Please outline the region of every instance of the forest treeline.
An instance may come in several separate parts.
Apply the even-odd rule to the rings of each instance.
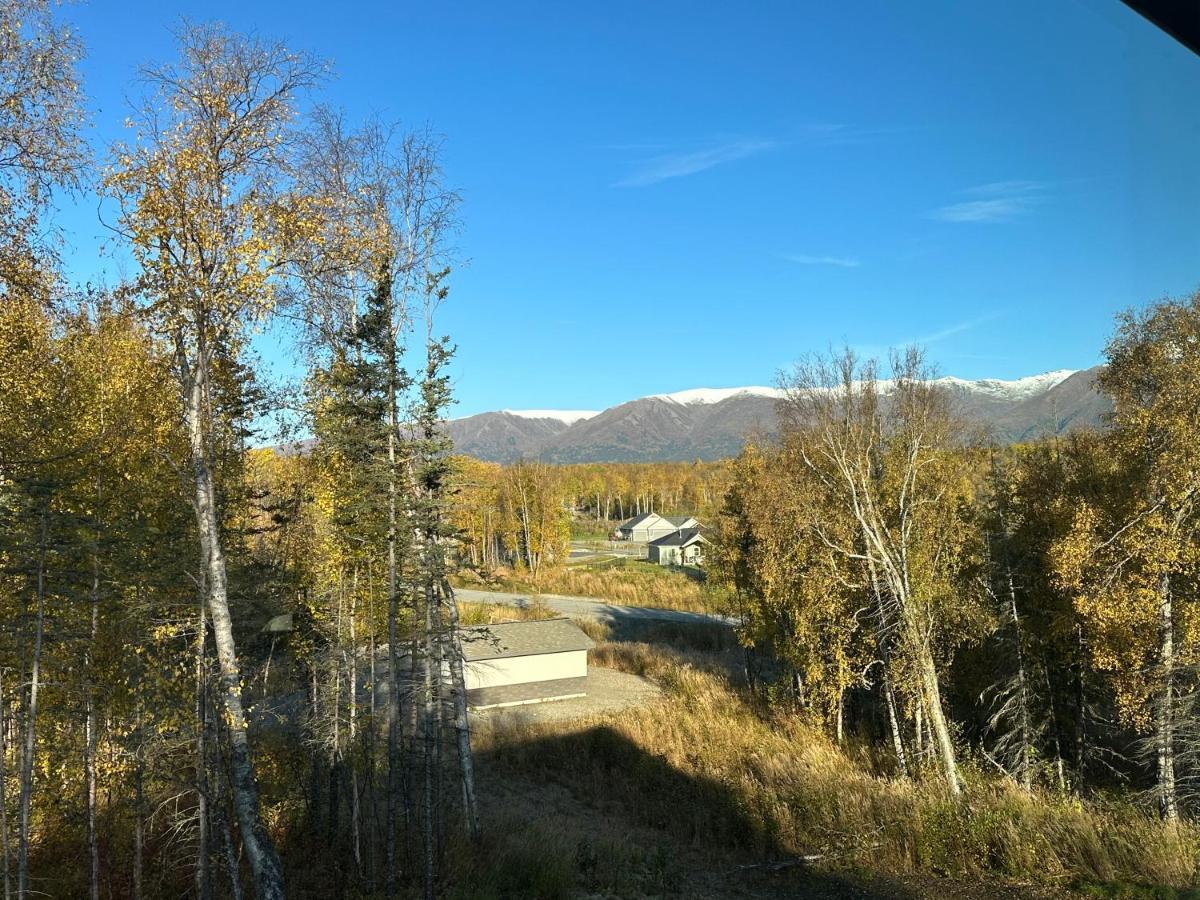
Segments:
[[[456,561],[537,570],[564,561],[568,539],[645,511],[696,514],[715,527],[709,575],[730,588],[758,705],[722,686],[720,707],[761,725],[795,710],[819,717],[843,742],[860,734],[888,749],[893,774],[915,780],[932,767],[951,796],[983,766],[1032,791],[1084,792],[1117,784],[1146,791],[1166,819],[1195,815],[1200,449],[1200,298],[1158,304],[1120,319],[1101,384],[1116,406],[1106,431],[1006,449],[974,447],[916,352],[895,358],[886,390],[871,363],[845,356],[802,364],[787,380],[782,439],[725,463],[500,467],[453,457],[441,427],[452,401],[447,369],[455,348],[435,327],[447,294],[459,199],[445,181],[436,136],[348,118],[318,101],[330,67],[318,58],[213,25],[181,25],[174,59],[144,68],[126,139],[107,149],[86,146],[79,39],[58,22],[53,0],[7,0],[0,4],[0,858],[4,896],[138,897],[439,896],[462,870],[491,865],[477,793],[451,570]],[[53,199],[86,186],[100,192],[129,278],[113,285],[73,286],[65,276]],[[250,339],[279,313],[296,329],[304,389],[292,409],[316,440],[308,456],[257,450],[256,424],[286,403],[263,379]],[[665,771],[657,747],[641,773]]]
[[[977,447],[915,350],[894,357],[885,383],[873,363],[847,354],[804,361],[785,380],[782,441],[775,447],[750,447],[736,460],[709,572],[728,584],[745,641],[782,665],[761,688],[775,700],[809,709],[839,741],[853,728],[884,745],[900,775],[932,765],[953,793],[962,785],[965,761],[1005,775],[1024,788],[1082,792],[1119,785],[1143,793],[1169,821],[1196,811],[1198,764],[1197,592],[1200,587],[1200,293],[1187,300],[1162,302],[1119,317],[1098,384],[1116,406],[1105,430],[1004,448]]]
[[[79,38],[58,22],[53,0],[13,0],[0,4],[0,742],[0,863],[4,897],[109,896],[284,897],[287,870],[292,891],[327,897],[352,891],[435,896],[444,877],[447,848],[480,833],[454,597],[447,578],[449,447],[439,428],[451,400],[446,369],[454,348],[434,325],[448,291],[448,252],[459,200],[443,181],[437,137],[374,120],[357,123],[319,101],[330,67],[317,57],[217,26],[185,23],[176,32],[176,58],[143,68],[124,140],[106,149],[85,145]],[[296,330],[305,377],[299,412],[320,448],[305,460],[252,452],[256,423],[283,403],[261,380],[249,339],[279,312]],[[129,278],[119,284],[79,289],[64,277],[53,197],[87,187],[98,192]]]
[[[729,481],[728,462],[599,463],[556,465],[522,459],[507,465],[480,461],[470,457],[456,457],[452,480],[456,496],[452,517],[462,544],[462,562],[486,572],[505,565],[522,568],[535,578],[547,566],[561,565],[566,559],[572,534],[596,538],[608,537],[617,523],[644,512],[695,515],[710,520],[718,512]]]

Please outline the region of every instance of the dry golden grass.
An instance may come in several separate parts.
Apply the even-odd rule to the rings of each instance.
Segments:
[[[537,621],[559,617],[559,613],[535,599],[529,606],[520,607],[512,605],[458,601],[460,621],[461,625],[489,625],[517,621]]]
[[[480,749],[498,769],[566,783],[598,805],[615,804],[638,826],[661,830],[682,845],[709,847],[715,855],[734,851],[766,858],[820,853],[831,865],[876,872],[1018,879],[1053,885],[1116,883],[1145,884],[1181,889],[1196,883],[1200,835],[1193,825],[1168,826],[1134,805],[1115,801],[1106,806],[1045,794],[1026,794],[1007,782],[981,772],[969,772],[965,798],[955,800],[933,778],[917,781],[880,776],[851,759],[825,736],[792,717],[765,717],[708,665],[706,653],[681,654],[646,644],[605,644],[594,650],[593,663],[653,678],[668,690],[661,702],[584,722],[532,724],[511,732],[480,734]]]
[[[603,599],[618,605],[651,607],[696,612],[713,612],[718,610],[721,600],[713,590],[689,575],[647,563],[619,560],[623,564],[592,567],[584,565],[561,566],[542,570],[535,581],[525,574],[513,573],[487,582],[488,589],[511,592],[555,594]]]

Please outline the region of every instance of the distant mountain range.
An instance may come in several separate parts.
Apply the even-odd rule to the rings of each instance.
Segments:
[[[778,429],[775,405],[781,392],[773,388],[753,386],[740,388],[710,389],[704,388],[639,398],[601,411],[511,410],[488,412],[448,421],[447,427],[458,452],[498,463],[524,458],[559,463],[617,461],[713,460],[737,455],[749,434],[772,437]],[[1061,370],[1009,381],[990,379],[970,381],[949,376],[938,380],[951,392],[959,415],[984,427],[995,442],[1006,443],[1100,425],[1111,404],[1094,386],[1099,367],[1081,371]]]

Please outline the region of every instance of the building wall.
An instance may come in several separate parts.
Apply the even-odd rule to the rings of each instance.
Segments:
[[[587,676],[587,650],[572,651],[495,659],[466,661],[464,674],[467,691],[508,685],[579,678]]]
[[[662,520],[658,523],[653,523],[649,527],[636,529],[633,534],[633,540],[649,542],[674,533],[679,529]]]
[[[660,566],[665,566],[678,564],[678,547],[650,547],[651,561],[657,562]]]
[[[685,548],[674,547],[649,547],[649,560],[663,566],[674,565],[690,565],[695,564],[703,558],[702,544],[698,543]]]
[[[481,688],[467,691],[468,705],[476,709],[521,705],[586,696],[586,677],[578,677]]]

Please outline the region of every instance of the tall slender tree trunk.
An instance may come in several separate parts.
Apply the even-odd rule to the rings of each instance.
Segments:
[[[1087,760],[1087,709],[1085,683],[1085,674],[1086,647],[1082,624],[1076,624],[1076,634],[1075,691],[1076,718],[1074,740],[1074,758],[1077,777],[1081,781]]]
[[[0,861],[3,867],[4,900],[11,900],[11,854],[9,840],[9,828],[7,808],[7,772],[6,768],[7,746],[6,736],[7,728],[6,703],[3,686],[4,669],[0,665]]]
[[[432,591],[426,591],[424,617],[425,623],[424,648],[423,735],[424,801],[422,805],[422,817],[424,890],[425,900],[434,900],[435,846],[434,823],[435,788],[434,745],[435,741],[434,640]]]
[[[134,840],[132,866],[132,900],[143,900],[145,826],[144,805],[144,766],[141,746],[139,746],[136,755],[135,765],[134,806]]]
[[[230,896],[233,900],[241,900],[243,896],[239,871],[238,861],[233,841],[228,817],[223,809],[219,809],[217,817],[220,843],[229,880]]]
[[[99,549],[99,523],[97,520],[92,557],[92,579],[90,595],[90,636],[89,647],[85,663],[87,671],[85,735],[85,767],[87,822],[87,838],[89,854],[89,900],[99,900],[99,851],[96,822],[97,802],[97,778],[96,765],[97,743],[97,726],[95,678],[95,654],[98,635],[100,580]],[[101,500],[97,488],[97,504]]]
[[[400,715],[399,638],[398,621],[399,609],[397,563],[397,495],[396,434],[398,418],[394,364],[389,374],[391,381],[389,388],[390,397],[388,447],[389,474],[388,487],[388,529],[387,544],[388,566],[388,607],[387,622],[389,649],[389,690],[387,716],[388,750],[386,816],[386,833],[387,896],[394,897],[398,890],[397,834],[398,828],[398,802],[400,771]]]
[[[899,771],[901,775],[907,777],[909,773],[896,706],[894,689],[891,677],[889,661],[885,658],[883,662],[883,688],[886,704],[891,737]]]
[[[469,719],[458,608],[456,597],[448,580],[443,579],[441,587],[448,620],[450,644],[450,664],[454,710],[454,724],[461,770],[465,826],[468,834],[473,840],[480,836],[480,827],[470,735]]]
[[[1163,818],[1172,822],[1178,820],[1175,762],[1175,720],[1174,697],[1175,666],[1173,608],[1171,587],[1168,575],[1163,575],[1160,587],[1159,618],[1160,643],[1159,652],[1159,666],[1162,683],[1156,710],[1156,748],[1157,776],[1160,811]]]
[[[209,842],[209,798],[207,737],[208,729],[207,628],[207,562],[203,558],[197,580],[198,591],[197,630],[195,644],[195,780],[197,796],[197,843],[194,879],[198,900],[210,900],[212,893]]]
[[[951,793],[956,796],[961,794],[962,789],[957,767],[956,753],[942,704],[939,681],[932,655],[927,645],[922,644],[918,658],[919,674],[926,703],[928,723],[943,772],[946,783]]]
[[[1014,632],[1015,659],[1019,710],[1018,715],[1018,726],[1021,744],[1018,771],[1018,778],[1024,790],[1028,792],[1032,790],[1032,756],[1034,751],[1030,707],[1030,697],[1024,657],[1023,638],[1012,571],[1007,571],[1007,583],[1010,605],[1010,611]]]
[[[258,900],[282,900],[284,893],[281,865],[273,843],[261,820],[258,793],[241,694],[241,678],[228,599],[225,561],[221,542],[214,481],[207,450],[208,436],[204,422],[204,408],[208,393],[208,362],[202,349],[190,386],[187,411],[195,491],[194,503],[203,560],[207,562],[208,611],[212,621],[220,677],[219,682],[229,746],[230,782],[243,846],[253,874]]]
[[[1065,793],[1067,789],[1064,760],[1057,703],[1048,664],[1044,656],[1041,661],[1041,667],[1044,680],[1051,721],[1050,735],[1054,750],[1056,779],[1060,791]]]
[[[17,881],[17,899],[23,900],[27,897],[29,888],[28,862],[36,732],[40,681],[40,669],[44,635],[45,609],[45,573],[48,544],[48,501],[44,499],[41,512],[36,577],[36,596],[35,629],[31,662],[20,782]]]
[[[868,554],[867,562],[873,595],[876,603],[876,638],[883,674],[883,686],[893,746],[899,771],[906,778],[909,773],[896,707],[894,687],[892,680],[889,646],[890,636],[886,633],[887,617],[881,588],[873,557]]]
[[[353,569],[349,616],[349,656],[347,663],[349,687],[348,730],[348,745],[350,753],[350,807],[352,848],[356,873],[361,877],[362,869],[361,844],[360,800],[357,742],[358,678],[357,657],[357,630],[356,626],[358,583],[358,568],[357,563]]]
[[[923,693],[919,692],[914,713],[914,737],[918,769],[924,766],[925,750],[924,736],[925,732],[923,716],[924,704]]]

